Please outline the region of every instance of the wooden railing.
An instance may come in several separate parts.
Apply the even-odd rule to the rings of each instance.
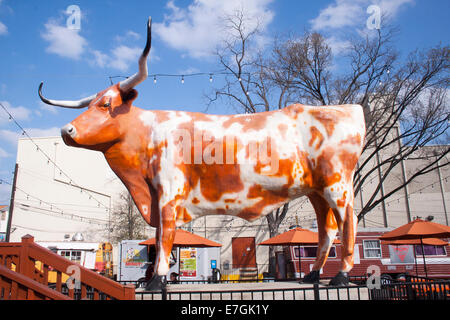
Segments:
[[[90,299],[97,300],[102,299],[135,300],[135,294],[134,285],[122,285],[58,255],[47,249],[36,244],[32,236],[28,235],[23,237],[21,243],[0,243],[0,289],[0,299],[32,299],[36,298],[53,299],[59,298],[63,295],[71,299]],[[56,283],[49,283],[49,272],[56,272]],[[17,296],[13,288],[26,288],[27,294],[20,291]],[[68,285],[61,280],[71,275]]]
[[[17,272],[12,271],[4,266],[0,265],[0,299],[3,300],[71,300],[71,298],[55,290],[53,290]]]

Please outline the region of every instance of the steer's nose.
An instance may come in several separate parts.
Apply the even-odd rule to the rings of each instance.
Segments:
[[[61,129],[61,135],[64,136],[70,136],[68,137],[74,138],[76,134],[76,129],[73,125],[69,123]]]

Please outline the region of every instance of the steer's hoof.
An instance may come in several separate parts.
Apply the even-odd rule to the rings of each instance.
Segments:
[[[147,283],[145,289],[147,291],[160,291],[164,288],[165,288],[167,283],[166,278],[166,276],[160,276],[155,274]]]
[[[348,274],[349,273],[340,271],[330,282],[329,285],[332,286],[347,286],[349,285],[349,281]]]
[[[319,271],[311,271],[310,273],[303,278],[302,282],[305,283],[311,283],[309,284],[319,283],[320,278],[320,274]]]

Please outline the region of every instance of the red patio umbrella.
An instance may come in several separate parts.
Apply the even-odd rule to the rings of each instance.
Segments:
[[[293,229],[292,229],[283,233],[273,237],[258,244],[259,245],[287,245],[289,246],[298,245],[299,249],[299,272],[301,278],[301,257],[300,246],[303,245],[314,244],[318,244],[319,240],[318,239],[318,233],[305,229],[298,227]],[[341,242],[335,238],[334,243],[337,244]]]
[[[421,244],[420,239],[408,239],[404,240],[392,240],[382,241],[382,244],[387,245],[419,245]],[[443,240],[436,238],[426,238],[421,241],[424,245],[445,246],[449,245],[449,243]]]
[[[380,237],[381,240],[409,240],[418,239],[422,248],[422,253],[424,262],[425,274],[427,277],[427,272],[426,265],[424,249],[423,250],[424,239],[431,238],[446,238],[450,237],[450,227],[440,224],[422,220],[418,218],[417,219],[389,232]]]
[[[199,248],[208,247],[221,247],[221,244],[189,232],[182,229],[177,229],[175,235],[173,246],[176,247],[201,247]],[[144,245],[153,246],[156,244],[156,238],[151,238],[139,243],[140,245]]]

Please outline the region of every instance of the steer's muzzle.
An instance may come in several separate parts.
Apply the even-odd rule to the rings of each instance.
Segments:
[[[74,139],[76,135],[76,129],[73,125],[69,123],[61,129],[61,135],[64,141],[67,145],[69,145],[74,142],[73,138]]]

